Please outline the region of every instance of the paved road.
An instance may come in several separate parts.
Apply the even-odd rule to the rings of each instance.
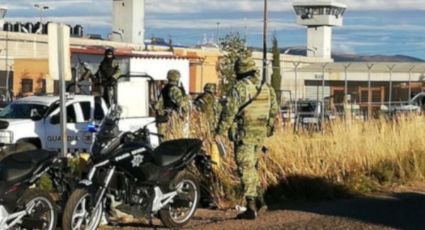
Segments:
[[[294,203],[288,204],[278,207],[274,207],[267,213],[259,218],[255,221],[242,221],[233,219],[236,214],[235,210],[219,211],[199,210],[195,218],[186,229],[218,230],[239,229],[243,230],[254,229],[331,229],[377,229],[382,230],[391,229],[418,230],[425,229],[425,185],[421,188],[389,194],[368,196],[361,198],[346,200],[324,201],[313,203]],[[159,223],[153,228],[142,224],[134,224],[120,227],[120,229],[130,230],[143,229],[163,229]],[[112,227],[116,229],[119,227]]]

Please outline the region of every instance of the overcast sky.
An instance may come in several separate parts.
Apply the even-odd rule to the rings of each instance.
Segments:
[[[339,0],[348,5],[344,20],[344,27],[334,29],[333,48],[335,52],[369,55],[379,54],[388,55],[403,54],[425,59],[425,7],[424,0]],[[167,39],[171,37],[175,43],[187,45],[199,44],[206,40],[215,41],[217,33],[217,22],[219,22],[219,33],[222,37],[226,33],[237,31],[246,36],[250,46],[261,46],[262,32],[262,16],[263,0],[146,0],[146,14],[145,37],[158,36]],[[110,31],[112,0],[54,0],[48,1],[26,0],[0,0],[0,5],[6,5],[9,10],[6,20],[27,22],[39,20],[38,11],[33,7],[33,3],[46,4],[52,8],[44,13],[46,20],[64,22],[70,24],[83,24],[86,33],[99,33],[105,36]],[[306,32],[304,27],[295,24],[295,14],[292,8],[292,0],[269,0],[270,10],[270,32],[278,37],[280,47],[297,46],[306,46]]]

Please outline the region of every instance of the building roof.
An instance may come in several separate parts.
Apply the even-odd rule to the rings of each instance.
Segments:
[[[314,1],[310,0],[298,0],[293,3],[294,6],[302,6],[300,7],[307,6],[316,6],[318,7],[323,6],[323,7],[327,6],[331,6],[343,8],[347,8],[347,5],[331,0],[318,0]]]
[[[394,73],[406,73],[410,72],[415,73],[425,73],[425,62],[350,62],[337,62],[333,63],[317,63],[309,65],[300,66],[298,71],[313,72],[319,72],[323,71],[324,65],[326,71],[344,71],[347,66],[349,72],[368,72],[368,65],[371,69],[371,72],[390,72],[391,67]]]

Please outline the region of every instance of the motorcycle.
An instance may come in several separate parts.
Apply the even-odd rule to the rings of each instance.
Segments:
[[[166,227],[173,228],[182,227],[188,223],[196,211],[200,198],[200,188],[194,170],[198,170],[203,175],[211,175],[211,161],[202,149],[202,141],[197,139],[183,139],[164,142],[156,148],[151,147],[150,137],[155,136],[161,137],[161,135],[152,132],[148,129],[148,125],[134,132],[119,133],[118,124],[121,111],[116,105],[112,107],[100,125],[100,129],[97,134],[91,150],[91,156],[92,166],[85,180],[80,181],[79,188],[72,193],[66,205],[63,217],[63,230],[70,230],[86,229],[93,230],[97,228],[103,217],[110,218],[110,213],[115,209],[121,212],[138,217],[148,218],[152,224],[152,217],[158,217]],[[156,122],[165,122],[165,120],[156,118]]]
[[[58,211],[61,212],[60,206],[65,205],[68,192],[72,189],[70,184],[64,174],[67,163],[66,159],[59,158],[56,152],[52,152],[41,150],[31,150],[8,155],[0,161],[0,229],[36,229],[51,230],[56,229]],[[46,191],[39,189],[37,185],[41,182],[41,176],[48,176],[52,183],[53,187],[59,195],[56,200]]]

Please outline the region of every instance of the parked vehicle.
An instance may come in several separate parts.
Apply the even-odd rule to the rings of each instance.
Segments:
[[[57,157],[57,153],[41,150],[32,150],[27,152],[16,153],[3,158],[0,162],[0,229],[34,229],[51,230],[56,229],[58,218],[58,213],[61,213],[69,194],[73,186],[64,175],[66,171],[66,160]],[[41,176],[48,176],[52,182],[54,191],[58,195],[54,201],[51,194],[46,191],[39,189],[37,185],[41,180]]]
[[[195,165],[194,169],[200,170],[202,175],[210,175],[211,162],[202,150],[202,141],[197,139],[182,139],[165,142],[156,148],[152,147],[149,137],[159,135],[150,131],[147,125],[133,132],[120,132],[118,126],[122,110],[117,106],[113,106],[101,124],[91,150],[91,156],[92,166],[88,174],[87,179],[80,181],[79,186],[71,195],[66,205],[63,217],[63,230],[70,230],[86,229],[93,230],[97,228],[104,213],[108,218],[108,213],[114,209],[138,217],[145,217],[149,219],[153,217],[159,217],[164,225],[170,228],[180,227],[188,223],[194,214],[200,199],[200,190],[197,179],[192,172],[191,164]],[[156,122],[162,122],[158,118]]]
[[[397,113],[404,112],[414,112],[418,113],[423,112],[425,111],[425,92],[421,92],[416,95],[410,100],[408,104],[402,105],[396,105],[393,107],[391,112]]]
[[[4,151],[18,144],[25,143],[28,145],[33,145],[35,148],[56,151],[60,149],[61,145],[59,110],[59,97],[55,96],[32,96],[19,99],[11,103],[0,112],[0,145]],[[96,121],[100,122],[108,111],[106,105],[99,97],[76,95],[68,97],[66,102],[67,118],[67,130],[68,146],[71,151],[87,151],[90,147],[92,138],[92,134],[86,131],[87,125]]]

